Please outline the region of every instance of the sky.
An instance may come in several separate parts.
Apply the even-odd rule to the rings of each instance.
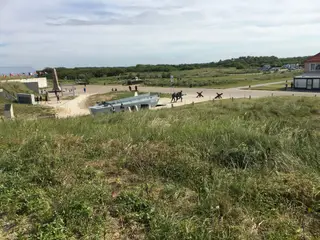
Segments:
[[[320,52],[320,0],[297,1],[293,0],[224,0],[220,1],[214,0],[52,0],[48,1],[40,0],[0,0],[0,66],[31,66],[37,69],[48,67],[115,66],[127,66],[139,64],[172,64],[219,61],[220,59],[235,58],[241,56],[268,56],[272,55],[280,57],[302,56],[313,55]]]

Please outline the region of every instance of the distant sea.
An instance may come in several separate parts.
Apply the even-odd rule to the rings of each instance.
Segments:
[[[0,67],[0,75],[8,75],[12,73],[13,74],[20,74],[24,73],[26,74],[30,72],[33,73],[37,71],[34,68],[30,67]]]

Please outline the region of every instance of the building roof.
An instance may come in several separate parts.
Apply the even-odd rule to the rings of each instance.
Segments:
[[[311,57],[307,59],[305,63],[316,62],[320,62],[320,53],[316,54],[316,55]]]
[[[304,73],[301,75],[294,77],[297,78],[319,78],[320,80],[320,74],[319,72],[315,72],[315,73],[310,72],[308,73]]]
[[[34,73],[37,71],[34,68],[30,67],[0,67],[0,75],[18,74],[26,73],[26,74],[30,72],[30,73]]]

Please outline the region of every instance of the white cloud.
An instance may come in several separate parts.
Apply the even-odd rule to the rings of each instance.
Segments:
[[[245,0],[241,1],[231,0],[218,1],[206,0],[72,0],[54,0],[50,1],[30,0],[12,0],[8,1],[2,0],[0,6],[0,66],[15,65],[31,65],[37,68],[49,66],[98,66],[131,65],[139,63],[173,63],[214,61],[228,57],[234,57],[246,55],[272,55],[283,56],[310,55],[319,52],[318,40],[320,36],[319,28],[320,24],[320,2],[316,0],[294,1],[290,0],[271,0],[267,1]]]

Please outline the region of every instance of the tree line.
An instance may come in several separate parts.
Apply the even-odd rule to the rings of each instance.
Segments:
[[[249,70],[256,69],[265,65],[269,65],[273,67],[280,67],[286,64],[303,64],[307,57],[302,57],[280,58],[273,56],[262,56],[260,57],[249,56],[243,57],[229,59],[225,60],[221,60],[217,62],[203,63],[185,64],[171,65],[167,64],[147,65],[139,64],[135,66],[125,67],[86,67],[68,68],[62,67],[56,68],[57,70],[59,79],[67,79],[71,80],[96,78],[117,76],[117,77],[121,78],[121,75],[125,75],[127,77],[133,73],[149,73],[162,72],[164,76],[170,77],[170,73],[175,71],[190,70],[205,68],[228,68],[247,69]],[[37,72],[42,73],[47,73],[48,78],[52,78],[52,68],[46,68]]]

